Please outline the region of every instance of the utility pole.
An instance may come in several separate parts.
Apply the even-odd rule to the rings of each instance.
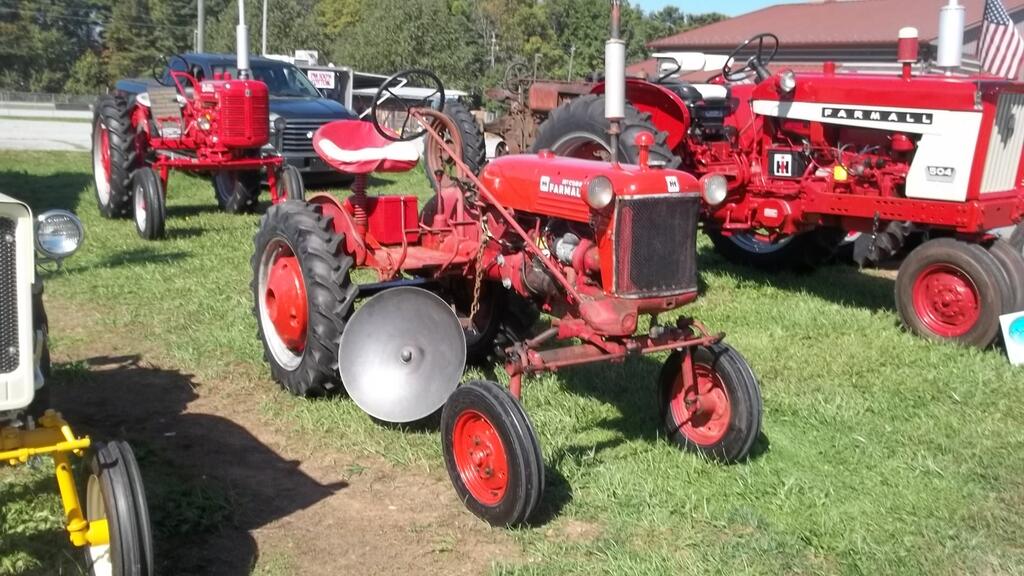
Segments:
[[[534,56],[533,72],[532,81],[536,82],[537,78],[539,63],[541,57],[540,53],[536,53]]]
[[[496,34],[493,30],[491,36],[490,57],[490,66],[492,70],[495,65],[496,49],[497,45],[496,38]]]
[[[573,75],[574,57],[577,45],[573,44],[570,49],[570,59],[568,75],[568,81],[571,82]]]
[[[196,52],[200,53],[204,52],[205,13],[204,0],[197,0],[197,27],[195,47]]]
[[[263,0],[262,9],[262,21],[261,44],[261,55],[267,55],[267,24],[268,4],[268,0]]]

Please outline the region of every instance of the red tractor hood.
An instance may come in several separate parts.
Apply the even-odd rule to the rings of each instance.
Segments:
[[[536,155],[517,155],[501,157],[489,163],[480,175],[481,180],[500,204],[509,209],[580,222],[590,222],[593,210],[585,201],[588,183],[595,177],[604,176],[612,182],[616,196],[636,196],[675,193],[700,193],[700,183],[692,176],[682,171],[647,168],[635,165],[610,164],[605,162],[558,157],[546,150]]]

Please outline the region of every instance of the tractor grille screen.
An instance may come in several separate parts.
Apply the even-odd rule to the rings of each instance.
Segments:
[[[617,205],[615,232],[615,271],[614,278],[616,295],[628,297],[652,297],[682,293],[697,289],[696,258],[696,232],[700,201],[696,195],[688,196],[673,194],[663,196],[628,198],[619,198]]]
[[[19,349],[19,326],[17,293],[18,295],[16,273],[17,269],[16,222],[9,218],[0,217],[0,373],[7,373],[12,372],[18,368],[20,354]]]
[[[269,141],[269,102],[265,89],[261,90],[239,83],[234,88],[223,93],[221,99],[221,130],[220,137],[225,146],[245,148],[262,146]]]

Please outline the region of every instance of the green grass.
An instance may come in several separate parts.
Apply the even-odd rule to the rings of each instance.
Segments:
[[[892,304],[893,281],[846,266],[832,266],[809,275],[765,275],[725,264],[702,238],[699,263],[707,290],[687,311],[720,331],[749,359],[762,384],[765,408],[762,452],[748,463],[725,468],[679,452],[659,437],[654,385],[661,356],[618,366],[594,366],[528,380],[524,402],[539,433],[548,471],[547,524],[514,532],[528,563],[502,565],[503,574],[546,574],[1018,574],[1024,573],[1024,412],[1021,371],[1010,368],[1001,350],[979,351],[929,343],[901,331]],[[0,190],[30,202],[37,210],[53,207],[76,208],[88,228],[85,248],[47,281],[48,297],[112,312],[102,322],[143,336],[183,370],[214,378],[245,373],[267,378],[251,312],[249,259],[258,217],[217,213],[208,181],[179,176],[172,177],[167,240],[151,244],[138,239],[130,222],[102,220],[94,206],[88,157],[82,154],[4,153],[0,155]],[[281,394],[266,403],[266,413],[300,429],[311,445],[382,456],[399,466],[427,473],[444,474],[435,433],[402,432],[375,425],[348,400],[303,401]],[[35,474],[0,485],[0,501],[11,502],[55,501],[34,494]],[[0,543],[0,570],[20,561],[51,561],[23,538],[16,547]],[[426,193],[421,172],[385,177],[385,191]],[[32,533],[45,541],[60,522],[34,520]],[[586,526],[582,536],[567,536],[571,526]]]

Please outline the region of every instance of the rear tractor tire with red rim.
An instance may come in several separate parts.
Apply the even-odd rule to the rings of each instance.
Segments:
[[[660,377],[663,419],[668,438],[684,450],[701,454],[724,463],[740,462],[748,457],[761,431],[763,405],[758,382],[747,361],[736,350],[724,343],[694,348],[692,352],[693,380],[688,387],[683,377],[684,355],[680,352],[671,353],[663,366]]]
[[[102,95],[95,104],[92,131],[92,160],[96,198],[101,215],[108,218],[128,217],[131,213],[131,187],[132,170],[136,163],[137,153],[135,141],[136,134],[131,125],[130,112],[127,102],[122,96]]]
[[[1014,306],[1015,293],[1006,271],[992,254],[979,245],[950,238],[940,238],[926,242],[911,252],[899,268],[895,289],[896,305],[904,325],[915,334],[933,340],[950,341],[965,345],[985,347],[991,344],[999,335],[999,316]]]
[[[330,219],[322,215],[321,207],[297,201],[286,201],[269,208],[254,239],[255,248],[252,260],[254,309],[260,338],[273,378],[291,393],[300,396],[319,396],[339,383],[338,352],[342,333],[353,310],[358,288],[349,278],[353,259],[344,252],[344,236],[334,232]]]
[[[506,389],[491,381],[471,381],[457,388],[445,405],[441,419],[442,447],[447,471],[459,498],[470,511],[493,526],[505,527],[525,524],[536,511],[544,493],[544,464],[536,434],[532,425],[521,405]]]
[[[136,169],[132,176],[133,217],[139,236],[147,240],[155,240],[165,237],[166,208],[165,195],[161,181],[154,169],[147,167]]]

